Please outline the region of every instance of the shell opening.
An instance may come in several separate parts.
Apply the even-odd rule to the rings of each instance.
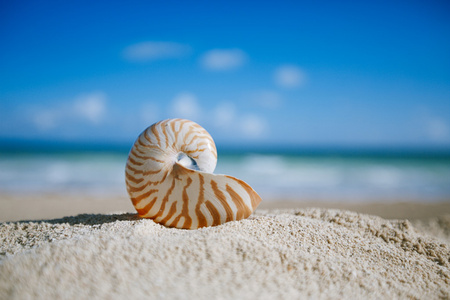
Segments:
[[[176,162],[188,169],[200,171],[200,169],[198,166],[196,161],[192,158],[186,154],[182,152],[181,152],[177,155]]]

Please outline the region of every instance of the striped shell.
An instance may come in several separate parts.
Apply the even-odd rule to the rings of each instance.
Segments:
[[[168,119],[154,124],[143,131],[134,144],[130,152],[126,167],[126,185],[130,198],[140,217],[149,218],[165,226],[189,229],[220,225],[226,222],[248,218],[262,199],[247,183],[231,176],[211,174],[215,168],[217,160],[217,153],[215,145],[209,133],[203,128],[194,122],[182,119]]]

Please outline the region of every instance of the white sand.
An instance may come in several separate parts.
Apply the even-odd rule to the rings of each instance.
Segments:
[[[28,222],[0,223],[0,299],[120,299],[297,299],[301,297],[347,299],[382,298],[409,298],[432,299],[450,297],[450,244],[416,229],[407,221],[390,221],[377,217],[336,210],[314,209],[299,209],[286,211],[259,211],[247,220],[227,223],[221,226],[191,231],[165,228],[150,220],[136,219],[133,214],[111,215],[83,215],[45,222]]]

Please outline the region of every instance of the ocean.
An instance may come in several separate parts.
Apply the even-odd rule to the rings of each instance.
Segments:
[[[304,200],[359,202],[370,201],[450,201],[450,155],[410,154],[383,152],[374,153],[314,151],[306,152],[274,152],[266,153],[229,151],[219,154],[218,163],[214,173],[231,175],[247,182],[260,194],[263,199],[268,201],[287,200],[299,201]],[[127,196],[125,187],[124,170],[128,151],[81,151],[22,152],[0,151],[0,193],[64,193],[98,195]]]

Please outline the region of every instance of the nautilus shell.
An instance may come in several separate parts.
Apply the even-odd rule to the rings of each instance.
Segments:
[[[191,229],[219,225],[229,221],[233,221],[247,218],[254,211],[261,201],[260,197],[246,182],[230,176],[213,174],[217,161],[217,152],[213,139],[206,130],[194,122],[183,119],[168,119],[154,124],[142,132],[131,149],[126,166],[125,176],[128,194],[140,217],[150,218],[164,226]]]

